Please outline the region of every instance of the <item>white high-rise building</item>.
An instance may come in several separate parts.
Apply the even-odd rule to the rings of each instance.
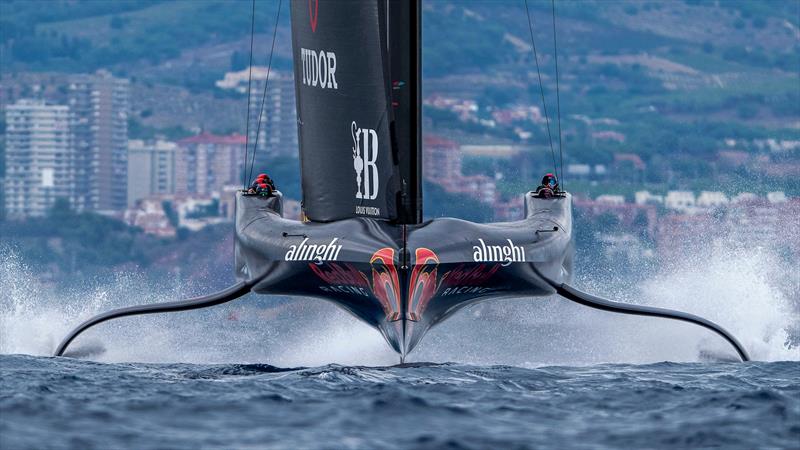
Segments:
[[[101,70],[94,74],[83,74],[70,76],[67,97],[73,119],[72,130],[74,136],[76,183],[76,196],[74,207],[79,210],[89,210],[103,212],[123,211],[127,205],[127,140],[129,100],[129,80],[113,77],[109,72]]]
[[[7,107],[5,112],[6,124],[6,150],[5,154],[6,174],[4,185],[6,216],[11,219],[45,216],[58,197],[74,201],[75,180],[73,147],[72,142],[70,107],[61,105],[48,105],[44,101],[23,99]]]
[[[130,140],[128,144],[127,194],[129,207],[135,206],[136,202],[154,195],[167,195],[176,193],[176,157],[179,149],[175,142],[158,140],[154,142],[148,142],[141,140]]]

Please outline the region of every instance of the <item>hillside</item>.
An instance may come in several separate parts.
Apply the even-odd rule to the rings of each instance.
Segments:
[[[41,277],[41,281],[63,288],[78,286],[100,279],[110,279],[122,272],[136,273],[154,281],[170,283],[177,279],[186,285],[226,286],[233,278],[231,263],[233,256],[233,224],[212,226],[195,233],[181,232],[176,238],[164,239],[145,234],[138,228],[130,227],[119,221],[93,213],[73,214],[62,204],[57,204],[47,217],[30,219],[18,222],[0,221],[0,233],[3,237],[0,247],[0,255],[7,258],[13,255]]]
[[[608,164],[616,153],[635,153],[651,168],[643,181],[658,187],[674,186],[712,172],[711,164],[727,138],[736,140],[734,150],[752,153],[778,163],[800,159],[797,151],[776,155],[751,144],[755,140],[800,138],[800,3],[792,0],[758,1],[640,1],[564,0],[556,2],[561,106],[567,163]],[[88,72],[102,67],[132,80],[132,137],[181,136],[201,128],[221,133],[244,132],[245,97],[221,91],[213,85],[227,71],[246,66],[249,44],[250,1],[203,0],[185,1],[135,0],[108,2],[59,0],[42,9],[37,2],[10,0],[0,3],[3,34],[0,43],[3,83],[37,73]],[[475,100],[479,106],[476,119],[490,120],[495,111],[521,105],[541,106],[540,89],[531,50],[524,4],[521,0],[423,1],[423,57],[425,95]],[[519,138],[519,124],[486,126],[463,122],[448,111],[426,108],[425,131],[458,138],[459,142],[505,142],[529,146],[534,154],[546,156],[549,151],[544,124],[524,123],[531,137]],[[544,90],[551,116],[556,116],[554,56],[550,1],[530,1]],[[256,64],[264,64],[278,2],[256,2]],[[285,6],[280,17],[275,65],[278,70],[291,70],[291,48],[288,11]],[[765,176],[758,182],[800,192],[793,179]],[[752,172],[723,175],[712,181],[728,185],[750,179]],[[625,139],[596,139],[598,133]]]

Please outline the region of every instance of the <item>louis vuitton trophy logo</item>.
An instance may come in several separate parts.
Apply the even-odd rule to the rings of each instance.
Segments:
[[[378,138],[375,130],[358,127],[354,120],[351,125],[351,134],[353,141],[352,153],[353,159],[353,166],[356,173],[357,188],[356,199],[361,199],[374,200],[378,194],[379,178],[376,163],[378,155]]]

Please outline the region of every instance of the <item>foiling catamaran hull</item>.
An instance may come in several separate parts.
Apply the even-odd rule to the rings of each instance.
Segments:
[[[396,225],[368,218],[351,218],[328,223],[305,223],[281,218],[281,195],[266,198],[239,194],[237,198],[236,233],[236,271],[241,280],[260,280],[252,287],[255,293],[313,297],[331,301],[380,331],[394,350],[403,355],[413,350],[430,327],[440,322],[464,306],[490,298],[553,295],[556,289],[541,276],[560,283],[569,281],[572,272],[571,199],[569,195],[551,199],[538,199],[530,192],[525,198],[526,218],[518,222],[480,224],[449,218],[430,220],[417,225]]]
[[[238,283],[218,293],[188,300],[121,308],[92,317],[73,330],[58,346],[54,355],[62,356],[75,338],[90,327],[112,319],[135,315],[185,311],[215,306],[235,300],[249,293],[311,297],[330,301],[381,332],[390,346],[404,359],[415,347],[429,329],[463,307],[483,300],[558,295],[585,306],[610,312],[672,319],[692,323],[711,330],[729,342],[743,361],[750,360],[747,352],[733,335],[707,319],[679,311],[615,302],[580,291],[571,285],[573,257],[571,198],[568,193],[559,198],[540,199],[529,193],[525,195],[526,218],[518,222],[479,224],[444,217],[412,226],[393,226],[383,221],[356,217],[330,223],[301,222],[282,218],[282,195],[264,198],[240,193],[237,198],[235,260]]]
[[[677,319],[706,327],[729,341],[744,361],[749,357],[737,340],[722,328],[700,317],[676,311],[618,303],[587,294],[570,286],[573,258],[571,197],[566,192],[547,199],[525,194],[525,218],[519,222],[478,224],[452,218],[422,220],[421,77],[421,0],[291,0],[292,40],[303,195],[304,222],[282,218],[282,197],[278,191],[269,196],[236,194],[235,264],[238,283],[221,292],[189,300],[116,309],[89,319],[70,333],[55,351],[59,357],[79,334],[98,323],[125,316],[192,310],[226,303],[249,293],[321,298],[333,302],[380,331],[401,358],[412,351],[429,329],[468,304],[488,299],[558,295],[584,305],[612,312]]]

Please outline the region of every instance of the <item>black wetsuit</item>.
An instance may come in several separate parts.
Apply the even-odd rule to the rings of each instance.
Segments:
[[[551,188],[549,186],[541,185],[537,187],[536,192],[536,196],[539,198],[550,198],[555,196],[555,191]]]

